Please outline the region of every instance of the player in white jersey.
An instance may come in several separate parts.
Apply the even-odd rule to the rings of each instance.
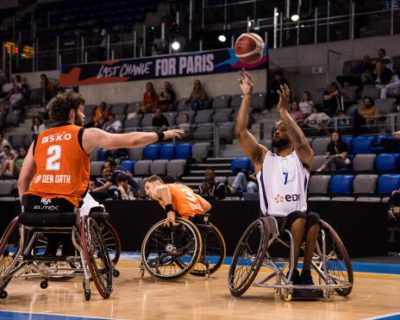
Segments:
[[[240,86],[243,93],[243,98],[237,118],[235,130],[240,146],[253,163],[259,182],[261,212],[276,217],[281,230],[289,229],[293,235],[294,243],[294,272],[291,280],[296,284],[313,284],[310,267],[312,257],[320,227],[318,214],[307,211],[307,186],[314,153],[303,132],[287,111],[287,106],[290,95],[290,89],[285,85],[280,87],[279,94],[280,98],[277,108],[281,120],[275,127],[272,139],[272,151],[257,142],[254,136],[247,130],[250,104],[253,85],[251,77],[246,71],[241,71],[240,76]],[[305,254],[301,276],[297,269],[297,265],[301,244],[305,240]],[[297,290],[293,293],[314,295],[322,293],[315,290],[309,291]]]

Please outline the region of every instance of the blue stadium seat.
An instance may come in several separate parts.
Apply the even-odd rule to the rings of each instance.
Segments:
[[[98,150],[98,154],[97,159],[99,161],[105,161],[106,159],[106,150],[101,148],[101,149]]]
[[[135,160],[123,160],[120,164],[120,166],[122,169],[131,173],[134,173],[134,166],[136,162]]]
[[[175,148],[176,148],[175,144],[169,143],[165,144],[162,144],[160,150],[160,159],[172,160],[174,158],[175,154]]]
[[[376,170],[381,171],[394,171],[397,169],[399,157],[399,154],[382,153],[384,154],[380,154],[376,157],[375,164]]]
[[[374,137],[368,136],[358,136],[354,138],[352,142],[352,150],[354,154],[356,154],[363,153],[361,154],[371,153],[372,151],[372,147],[374,139]]]
[[[244,170],[251,171],[252,169],[252,164],[249,158],[245,157],[240,157],[232,160],[231,165],[231,169],[232,173],[236,174],[238,171],[238,170],[242,169]]]
[[[160,149],[160,145],[156,144],[152,144],[145,147],[143,151],[143,159],[146,160],[155,160],[159,158]]]
[[[351,136],[344,136],[343,138],[342,136],[342,141],[346,143],[348,147],[348,153],[353,153],[352,151],[352,147],[353,137]]]
[[[331,177],[330,184],[330,192],[333,193],[344,194],[348,194],[352,192],[352,188],[354,177],[353,175],[336,175]]]
[[[176,159],[185,159],[187,160],[191,158],[192,154],[192,144],[190,143],[180,143],[182,144],[177,144],[176,149]]]
[[[379,177],[378,184],[378,193],[381,194],[389,194],[393,191],[399,188],[400,188],[400,175],[398,174],[384,174]]]

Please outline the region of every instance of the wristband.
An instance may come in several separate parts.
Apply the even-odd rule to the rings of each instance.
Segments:
[[[165,212],[167,213],[171,211],[173,211],[173,209],[172,204],[169,204],[165,206]]]
[[[158,137],[158,141],[160,142],[164,140],[165,136],[165,134],[160,130],[159,129],[156,133]]]

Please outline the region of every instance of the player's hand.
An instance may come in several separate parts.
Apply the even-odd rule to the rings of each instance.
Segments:
[[[181,138],[184,133],[184,131],[180,129],[172,129],[170,130],[164,131],[164,140],[172,139],[173,138],[178,137],[176,138]]]
[[[167,214],[167,218],[165,219],[164,226],[171,227],[176,226],[179,224],[175,222],[176,216],[175,212],[173,211],[169,211]]]
[[[252,94],[252,92],[254,85],[251,78],[250,74],[244,69],[243,69],[238,73],[240,74],[239,83],[241,89],[243,94]]]
[[[290,96],[290,91],[289,87],[285,84],[281,85],[280,84],[280,89],[278,90],[277,91],[279,95],[279,100],[277,108],[279,112],[280,111],[287,110],[288,100],[289,102]]]

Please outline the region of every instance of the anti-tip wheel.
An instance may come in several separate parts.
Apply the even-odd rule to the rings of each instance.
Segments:
[[[327,289],[325,293],[325,297],[326,301],[330,302],[331,301],[333,300],[333,290],[331,289]]]
[[[7,298],[8,294],[7,291],[3,290],[0,292],[0,298],[3,299]]]
[[[283,294],[283,296],[282,296],[285,302],[289,302],[291,301],[293,296],[292,297],[292,293],[291,291],[286,289]]]
[[[40,284],[40,286],[42,289],[46,289],[48,286],[48,281],[47,280],[43,280]]]
[[[112,272],[114,277],[119,277],[120,273],[119,270],[115,269],[113,269]]]
[[[91,291],[90,289],[86,289],[84,293],[85,299],[87,301],[89,301],[91,297]]]

